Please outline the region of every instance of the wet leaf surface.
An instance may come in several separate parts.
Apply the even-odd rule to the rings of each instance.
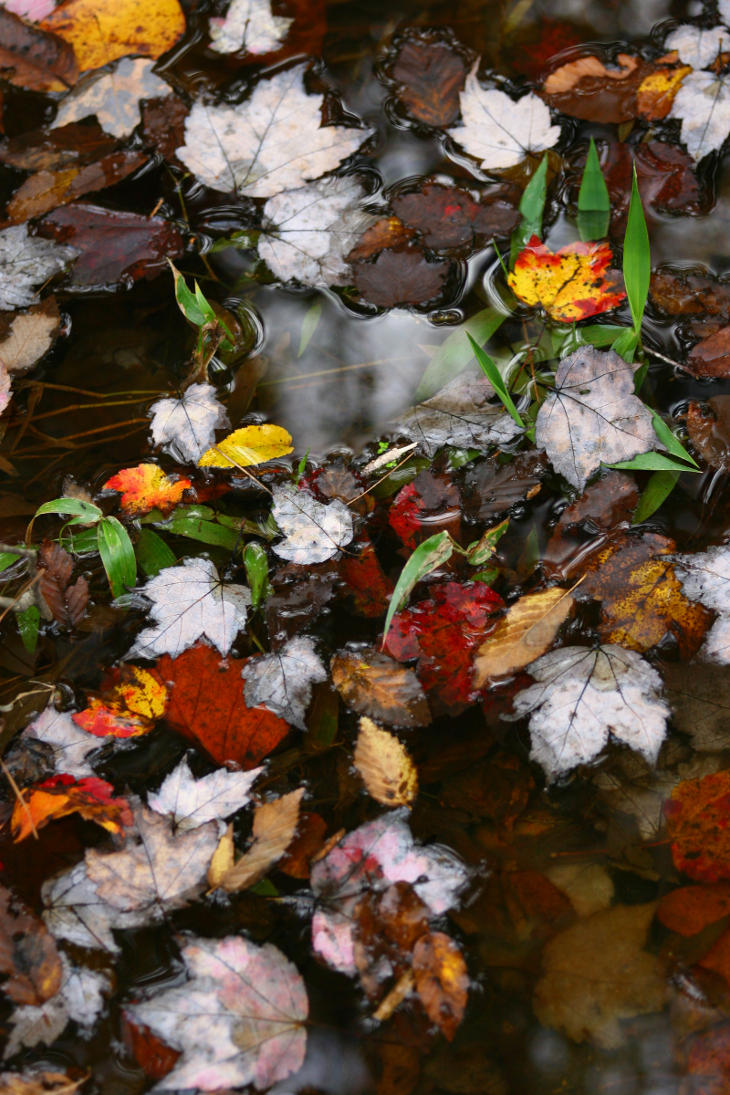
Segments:
[[[415,673],[383,654],[367,651],[345,651],[334,656],[331,665],[333,683],[346,703],[356,712],[384,721],[388,725],[409,727],[429,724],[431,718],[424,691]]]
[[[425,124],[435,126],[446,126],[455,121],[460,109],[459,96],[467,77],[467,65],[464,57],[448,40],[441,41],[436,34],[410,37],[400,44],[390,70],[392,77],[399,85],[396,93],[399,101],[414,119]]]

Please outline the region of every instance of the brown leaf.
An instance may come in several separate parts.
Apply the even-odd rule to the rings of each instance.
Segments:
[[[400,245],[407,244],[415,234],[414,230],[405,226],[398,217],[391,216],[381,218],[368,227],[347,257],[348,263],[354,263],[372,258],[383,250],[394,248]]]
[[[332,657],[331,666],[333,682],[347,704],[358,713],[380,719],[390,725],[408,727],[429,725],[431,717],[422,687],[413,671],[399,665],[384,654],[370,650],[359,651],[344,651]]]
[[[689,436],[694,448],[710,467],[725,471],[730,470],[730,395],[711,396],[704,405],[690,401],[685,418]]]
[[[394,735],[381,729],[369,718],[363,716],[360,720],[360,727],[353,758],[355,767],[360,775],[370,796],[382,804],[390,806],[411,805],[418,792],[418,775],[410,755]]]
[[[604,546],[606,534],[628,524],[639,499],[639,492],[632,475],[619,471],[607,471],[593,483],[570,505],[563,510],[546,546],[542,561],[542,568],[547,577],[561,581],[573,581],[584,572],[587,560]]]
[[[40,303],[32,306],[22,313],[0,314],[0,362],[10,372],[22,372],[33,366],[49,350],[58,334],[60,327],[60,317],[57,303],[54,297],[50,297]]]
[[[67,166],[52,170],[42,170],[28,178],[13,195],[7,207],[7,219],[9,224],[18,224],[69,203],[86,194],[115,185],[141,167],[147,160],[147,156],[142,152],[122,150],[113,152],[101,159],[85,166]]]
[[[229,892],[239,892],[255,884],[280,860],[294,839],[299,822],[301,800],[304,793],[304,787],[264,804],[256,809],[253,821],[253,843],[241,858],[220,877],[219,885]]]
[[[725,326],[715,333],[704,339],[692,348],[688,357],[688,363],[694,375],[700,378],[730,378],[730,326]]]
[[[145,101],[142,106],[142,135],[145,146],[152,148],[167,161],[174,160],[176,150],[185,143],[184,132],[184,123],[188,113],[188,108],[179,97],[173,94],[160,99]]]
[[[305,812],[300,814],[297,834],[289,846],[285,855],[278,863],[278,869],[294,878],[305,879],[309,877],[312,859],[320,853],[324,845],[324,839],[327,828],[327,823],[319,814],[312,812]]]
[[[0,1073],[0,1091],[5,1095],[73,1095],[87,1080],[88,1076],[84,1075],[79,1079],[74,1079],[67,1074],[39,1069],[30,1069],[22,1074],[5,1072]]]
[[[589,55],[569,61],[552,72],[544,82],[541,95],[553,108],[574,117],[601,123],[618,123],[631,120],[636,116],[636,94],[642,79],[652,70],[652,66],[636,57],[621,53],[616,57],[616,67],[608,68],[596,55]]]
[[[82,575],[74,583],[70,584],[73,562],[70,555],[59,545],[50,541],[44,541],[39,552],[38,564],[40,572],[39,591],[55,620],[64,626],[71,628],[76,626],[86,613],[89,597],[88,583]]]
[[[56,994],[61,985],[63,970],[55,942],[44,924],[17,901],[11,891],[0,885],[0,971],[5,977],[0,988],[15,1004],[38,1006]]]
[[[411,36],[400,46],[390,71],[393,79],[400,84],[396,97],[413,118],[428,125],[440,127],[447,126],[457,119],[460,108],[459,95],[464,86],[468,66],[465,57],[449,42],[442,40],[435,34],[426,32]]]
[[[650,286],[651,297],[654,304],[670,315],[725,315],[730,309],[730,284],[716,279],[703,272],[683,271],[679,273],[667,268],[660,269],[652,274]]]
[[[428,248],[439,250],[454,248],[472,248],[495,236],[508,236],[521,218],[517,206],[519,192],[509,186],[500,186],[481,195],[476,202],[468,191],[430,182],[417,191],[398,194],[391,201],[393,210],[404,224],[417,230]]]
[[[379,307],[389,307],[399,305],[423,305],[439,298],[452,268],[452,263],[445,260],[429,262],[423,253],[416,249],[394,251],[382,251],[374,261],[361,261],[353,264],[353,283],[366,301]]]
[[[468,996],[469,979],[465,961],[457,944],[447,935],[441,932],[434,932],[421,937],[416,944],[413,953],[413,970],[416,988],[428,1016],[439,1028],[448,1040],[453,1040],[457,1029],[463,1018]]]
[[[634,164],[636,168],[638,185],[644,208],[650,213],[677,212],[688,214],[703,212],[706,205],[695,170],[695,161],[678,147],[654,139],[632,147],[623,142],[612,142],[601,146],[600,160],[611,201],[611,227],[614,234],[623,236],[631,193]]]
[[[527,452],[519,455],[507,465],[497,466],[494,460],[484,460],[474,466],[465,477],[464,508],[472,520],[489,524],[517,504],[536,495],[540,489],[541,482],[546,470],[546,458],[542,452]]]
[[[56,34],[31,25],[2,7],[0,11],[0,76],[14,85],[31,91],[50,92],[64,91],[75,83],[79,72],[73,49]]]
[[[573,610],[574,602],[570,592],[555,587],[543,591],[523,596],[510,607],[487,640],[479,647],[474,665],[475,671],[474,683],[477,688],[483,689],[490,679],[513,673],[525,667],[548,650],[552,644],[562,624]]]
[[[0,161],[18,169],[35,172],[44,170],[51,171],[72,165],[91,163],[114,151],[118,144],[117,140],[104,132],[95,121],[88,120],[81,123],[76,122],[48,131],[44,129],[33,129],[8,139],[0,145]]]

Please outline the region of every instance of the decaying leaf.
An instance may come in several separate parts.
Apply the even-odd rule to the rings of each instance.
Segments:
[[[489,445],[504,445],[520,433],[521,428],[495,399],[495,392],[487,377],[464,374],[453,380],[433,396],[399,416],[394,425],[397,430],[415,439],[429,456],[434,455],[439,448],[448,445],[458,448],[473,448],[482,449]]]
[[[475,670],[474,683],[476,688],[483,688],[490,679],[516,672],[537,659],[551,646],[562,624],[572,612],[574,605],[570,592],[554,587],[537,593],[526,594],[513,604],[488,638],[478,649],[474,665]]]
[[[429,725],[431,717],[423,689],[414,672],[399,665],[389,657],[371,650],[359,651],[344,651],[334,656],[331,662],[332,681],[346,703],[358,713],[379,719],[391,725],[408,727]]]
[[[211,188],[225,192],[236,191],[252,197],[269,197],[282,191],[295,189],[333,169],[354,152],[371,135],[369,130],[321,125],[321,97],[307,94],[304,84],[305,67],[300,65],[258,82],[250,98],[237,106],[195,103],[186,121],[185,142],[176,155],[200,181]]]
[[[149,807],[158,813],[171,816],[177,829],[193,829],[211,820],[221,820],[240,810],[249,803],[251,786],[261,773],[262,769],[258,768],[245,772],[230,772],[223,768],[197,779],[193,776],[187,761],[185,757],[165,779],[157,792],[147,797]]]
[[[180,502],[185,491],[191,487],[191,480],[181,476],[171,480],[157,464],[140,464],[135,467],[122,469],[103,484],[102,490],[113,490],[121,493],[120,505],[122,510],[131,517],[145,514],[154,509],[159,509],[164,514],[168,512]]]
[[[65,955],[61,955],[63,974],[61,984],[57,993],[39,1006],[28,1005],[16,1009],[11,1018],[11,1032],[3,1053],[6,1058],[12,1056],[24,1047],[33,1047],[41,1043],[49,1045],[62,1033],[69,1021],[73,1021],[84,1031],[91,1031],[104,1005],[104,998],[111,990],[111,980],[105,973],[71,965]]]
[[[253,822],[253,842],[244,855],[219,877],[214,882],[230,892],[238,892],[255,884],[282,858],[295,837],[299,822],[301,800],[304,793],[304,787],[256,807]]]
[[[211,19],[209,30],[212,49],[220,53],[230,53],[242,51],[248,54],[265,54],[277,48],[285,38],[293,20],[272,13],[270,0],[231,0],[224,19]]]
[[[164,917],[164,910],[159,904],[140,909],[121,910],[100,898],[95,884],[88,876],[85,862],[81,861],[72,868],[46,881],[41,889],[45,906],[44,919],[48,928],[56,939],[65,939],[77,946],[107,951],[110,955],[118,953],[119,947],[115,941],[113,931],[137,927]]]
[[[724,327],[703,339],[692,348],[688,357],[688,364],[695,376],[702,378],[728,378],[730,374],[730,327]]]
[[[53,760],[56,774],[67,773],[78,779],[95,774],[87,758],[89,754],[98,748],[100,743],[87,733],[77,727],[69,713],[57,711],[54,706],[49,705],[29,724],[23,732],[22,738],[44,742],[53,748]]]
[[[142,151],[121,149],[110,153],[100,159],[88,164],[71,165],[54,170],[42,170],[31,176],[15,191],[7,206],[7,216],[10,223],[17,223],[40,216],[90,193],[116,185],[145,165],[150,157]]]
[[[519,220],[513,192],[509,186],[488,190],[476,202],[468,191],[454,187],[448,187],[435,182],[428,182],[420,190],[395,194],[391,200],[391,207],[404,224],[419,231],[426,246],[434,250],[474,247],[480,242],[499,236],[508,236]]]
[[[543,953],[543,974],[536,987],[533,1002],[537,1017],[543,1024],[561,1029],[575,1041],[592,1040],[600,1047],[610,1049],[623,1044],[620,1020],[663,1008],[666,990],[662,965],[659,958],[643,949],[655,908],[654,903],[627,906],[619,905],[580,920],[548,942]]]
[[[302,636],[293,638],[279,650],[270,654],[248,659],[241,674],[245,682],[245,697],[247,706],[251,708],[263,706],[299,729],[306,730],[306,712],[310,702],[313,684],[324,682],[327,678],[327,673],[310,637]]]
[[[560,127],[551,125],[549,108],[540,98],[531,92],[514,102],[506,93],[496,88],[486,89],[479,84],[477,77],[478,61],[467,75],[464,90],[460,93],[461,125],[448,130],[449,135],[464,148],[467,153],[480,161],[480,166],[486,170],[511,167],[520,163],[530,153],[536,153],[552,147],[560,137]]]
[[[18,87],[41,92],[60,92],[71,86],[78,77],[78,66],[74,52],[69,45],[57,36],[38,27],[32,26],[4,5],[0,10],[0,73],[4,79]]]
[[[172,94],[172,88],[152,72],[154,62],[140,57],[132,58],[126,57],[114,65],[112,69],[83,79],[61,102],[53,125],[58,128],[95,114],[102,129],[118,138],[127,137],[141,121],[140,102],[145,99],[162,98]]]
[[[18,225],[0,230],[0,310],[13,310],[35,304],[39,300],[35,289],[60,271],[78,255],[76,249],[68,246],[60,246],[50,241],[29,235],[27,225]]]
[[[16,801],[11,818],[11,828],[15,842],[23,841],[32,833],[54,820],[76,813],[88,820],[92,820],[113,833],[119,833],[133,822],[127,799],[113,796],[113,785],[96,777],[88,777],[77,780],[70,775],[60,774],[24,791],[22,800]]]
[[[681,138],[694,160],[698,161],[711,152],[720,148],[730,132],[730,86],[726,78],[710,72],[694,71],[685,77],[674,99],[669,117],[681,120]]]
[[[3,317],[0,321],[0,361],[7,371],[13,373],[22,373],[38,362],[52,346],[58,334],[60,326],[60,316],[55,298],[51,297],[39,304],[33,306],[26,312],[9,317]]]
[[[398,82],[397,98],[413,118],[428,125],[440,127],[449,125],[456,120],[459,112],[459,95],[463,88],[467,74],[467,66],[464,56],[454,46],[453,42],[439,38],[435,31],[412,33],[399,47],[391,69],[392,78]]]
[[[430,1020],[437,1025],[447,1039],[452,1040],[463,1017],[468,995],[469,979],[465,961],[461,950],[449,936],[442,932],[434,932],[423,936],[416,942],[413,952],[413,970],[416,989]]]
[[[40,549],[38,558],[39,576],[39,591],[51,616],[61,625],[68,628],[74,628],[85,615],[89,599],[89,587],[86,579],[82,574],[72,584],[71,579],[74,566],[73,558],[58,544],[45,540]]]
[[[164,715],[167,704],[167,690],[154,674],[138,666],[124,666],[111,675],[113,683],[98,697],[91,697],[86,708],[72,715],[73,722],[89,734],[103,738],[108,737],[123,738],[132,737],[149,732],[157,721]]]
[[[213,562],[204,558],[183,559],[181,566],[167,567],[147,582],[143,592],[150,602],[150,614],[155,624],[139,634],[128,656],[152,657],[167,653],[175,657],[202,638],[206,638],[223,654],[228,653],[237,633],[245,624],[251,594],[246,587],[221,583]]]
[[[537,683],[517,695],[514,702],[515,712],[530,716],[531,757],[541,764],[549,779],[554,779],[580,764],[590,763],[600,754],[611,736],[641,753],[651,764],[655,761],[664,738],[669,707],[661,698],[662,678],[640,655],[617,646],[604,646],[593,650],[579,647],[568,647],[548,653],[530,666],[529,671]]]
[[[94,69],[131,54],[157,58],[175,45],[185,31],[185,18],[177,0],[158,0],[153,11],[148,10],[145,0],[65,0],[48,15],[41,25],[45,29],[52,31],[72,46],[81,70]]]
[[[658,444],[649,409],[634,394],[634,369],[613,351],[600,351],[591,347],[577,351],[561,360],[556,371],[554,390],[548,395],[541,407],[536,420],[536,444],[545,450],[554,468],[574,486],[583,489],[589,477],[603,464],[618,463],[655,448]]]
[[[393,734],[381,729],[370,718],[362,717],[359,724],[359,730],[353,757],[354,764],[364,783],[368,794],[377,801],[388,806],[406,806],[412,803],[418,792],[418,777],[417,770],[408,752]]]
[[[730,396],[726,395],[710,396],[705,405],[691,401],[687,409],[686,416],[687,431],[695,452],[711,467],[725,471],[730,470]]]
[[[230,434],[204,453],[197,463],[202,467],[245,467],[252,466],[292,453],[291,436],[284,428],[271,424],[245,426]]]
[[[362,297],[368,302],[378,307],[393,307],[401,305],[425,305],[436,300],[441,296],[448,277],[452,272],[453,264],[447,260],[431,260],[418,248],[400,248],[396,250],[383,250],[371,261],[354,261],[352,280]]]
[[[273,545],[273,550],[282,558],[300,565],[321,563],[337,554],[340,548],[349,544],[353,536],[352,516],[347,506],[337,499],[327,504],[319,503],[310,492],[289,486],[274,487],[273,495],[274,499],[271,515],[284,536],[284,540]]]
[[[676,785],[663,807],[675,866],[696,881],[710,882],[730,878],[730,831],[727,826],[727,805],[730,792],[730,771],[724,770],[696,779],[685,780]]]
[[[44,924],[23,907],[10,890],[0,884],[0,974],[4,975],[1,988],[3,993],[16,1004],[38,1006],[55,994],[61,985],[62,975],[62,963],[54,941]]]
[[[308,1002],[302,979],[293,965],[271,943],[259,947],[237,935],[217,940],[192,938],[181,951],[189,978],[184,985],[162,991],[148,1001],[131,1005],[126,1009],[134,1022],[141,1023],[182,1054],[172,1071],[159,1082],[158,1091],[191,1088],[208,1091],[251,1084],[261,1091],[299,1070],[305,1056]]]
[[[616,307],[626,298],[620,274],[609,267],[614,257],[607,241],[571,243],[553,252],[534,234],[517,257],[513,270],[508,276],[508,283],[518,298],[528,305],[542,307],[552,319],[562,322],[571,322],[600,314]]]
[[[210,384],[196,383],[187,388],[179,399],[166,398],[155,402],[150,409],[152,418],[151,429],[155,444],[167,447],[172,455],[178,460],[196,463],[215,441],[215,429],[228,427],[230,423],[225,409],[217,398],[215,390]]]
[[[725,544],[711,548],[705,553],[678,555],[674,557],[674,570],[681,582],[686,595],[718,613],[718,617],[707,634],[701,653],[708,660],[726,664],[730,663],[730,549]]]
[[[21,1073],[0,1072],[0,1089],[7,1095],[73,1095],[86,1082],[87,1076],[83,1075],[74,1079],[69,1074],[35,1068],[31,1068]]]

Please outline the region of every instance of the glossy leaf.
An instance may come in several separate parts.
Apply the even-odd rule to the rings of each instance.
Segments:
[[[433,535],[417,546],[401,572],[390,599],[384,627],[383,647],[385,645],[393,617],[405,604],[413,588],[421,579],[447,561],[453,553],[454,543],[448,532],[444,531]]]
[[[577,222],[580,236],[582,241],[602,239],[607,235],[610,216],[610,200],[608,191],[599,162],[594,141],[591,137],[589,148],[578,197],[578,205]],[[539,234],[539,228],[535,234]]]
[[[631,197],[624,241],[623,266],[624,282],[635,331],[639,333],[648,297],[651,269],[649,237],[638,187],[636,168],[634,168]]]

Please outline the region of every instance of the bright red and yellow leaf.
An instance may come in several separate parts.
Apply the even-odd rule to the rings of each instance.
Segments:
[[[730,770],[724,770],[698,779],[683,781],[674,788],[670,797],[664,805],[664,809],[675,867],[697,881],[712,882],[730,878]]]
[[[121,509],[129,516],[137,516],[146,514],[155,508],[167,513],[180,502],[185,491],[191,487],[191,481],[184,477],[170,479],[161,468],[154,464],[140,464],[135,467],[122,469],[103,484],[103,489],[121,492],[122,496],[120,501]]]
[[[16,801],[11,818],[11,831],[16,842],[21,841],[50,821],[61,818],[73,813],[78,813],[87,820],[91,820],[113,833],[120,833],[124,827],[132,824],[132,814],[126,799],[113,797],[113,786],[100,778],[92,777],[76,780],[71,775],[60,774],[23,792],[23,801]]]
[[[508,275],[508,283],[517,297],[528,305],[542,307],[552,319],[562,322],[572,322],[599,314],[617,307],[625,298],[620,272],[609,268],[614,256],[607,242],[578,242],[566,245],[554,253],[534,235],[516,259],[513,272]]]
[[[83,729],[95,736],[125,738],[147,733],[158,719],[164,715],[167,702],[167,691],[163,683],[151,672],[136,666],[126,666],[112,675],[118,679],[99,697],[92,698],[85,709],[72,715],[73,721]]]

